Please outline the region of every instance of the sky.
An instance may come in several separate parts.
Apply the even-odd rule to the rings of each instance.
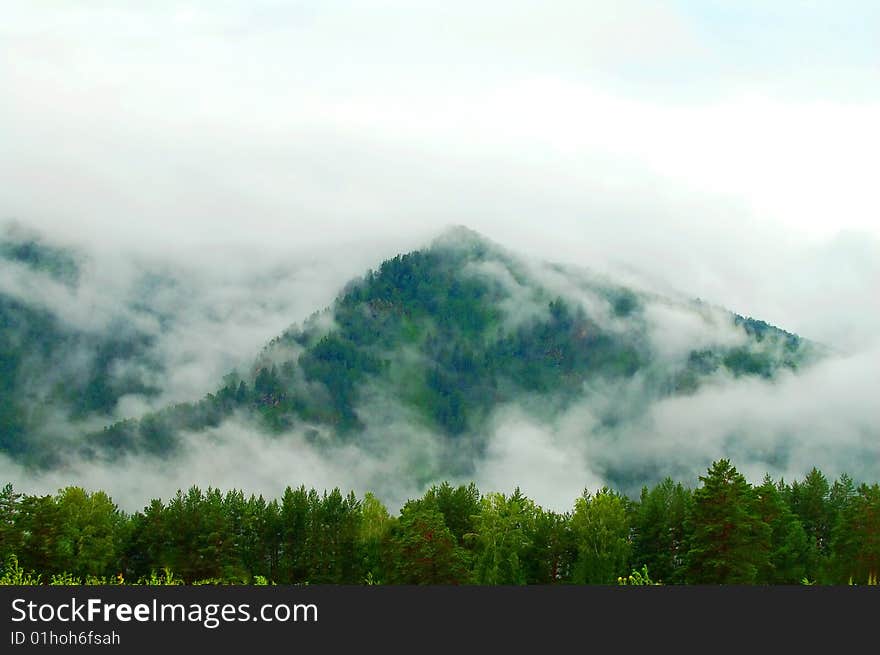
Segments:
[[[880,321],[880,201],[876,178],[880,124],[880,4],[872,1],[645,0],[464,2],[207,0],[200,2],[117,3],[106,0],[7,1],[0,33],[0,221],[15,221],[55,241],[84,247],[106,261],[156,256],[192,272],[199,299],[191,342],[216,308],[234,301],[246,309],[193,352],[222,351],[187,384],[195,389],[230,363],[234,351],[249,357],[282,327],[327,304],[344,281],[391,255],[423,245],[450,224],[463,224],[520,253],[629,276],[645,285],[707,300],[828,344],[849,356],[876,352]],[[204,291],[231,277],[261,285],[282,264],[304,272],[262,299],[270,309],[248,305],[241,290],[232,296]]]
[[[819,338],[858,344],[876,327],[821,327],[811,314],[816,306],[844,315],[866,272],[876,289],[880,210],[873,165],[880,146],[880,8],[873,2],[602,2],[234,2],[12,2],[0,27],[0,175],[0,216],[103,249],[211,248],[239,244],[295,250],[321,246],[360,251],[363,243],[375,244],[372,255],[420,245],[448,224],[465,224],[516,250],[600,268],[610,262],[636,268],[655,280]],[[823,287],[843,281],[842,295],[829,305]]]

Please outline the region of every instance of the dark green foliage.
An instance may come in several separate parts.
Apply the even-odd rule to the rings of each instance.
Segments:
[[[463,547],[459,546],[455,537],[445,523],[443,515],[439,510],[428,507],[408,506],[401,511],[401,516],[389,532],[386,549],[387,557],[385,566],[389,582],[401,584],[462,584],[469,581],[469,554]]]
[[[832,534],[830,567],[831,573],[831,582],[838,584],[854,583],[859,584],[877,584],[880,577],[880,486],[876,483],[872,485],[861,484],[853,495],[840,505],[840,511]]]
[[[754,375],[769,378],[774,370],[774,361],[767,355],[762,353],[754,352],[749,349],[744,347],[733,349],[724,356],[722,360],[723,364],[729,371],[735,375]]]
[[[788,492],[789,503],[794,513],[798,516],[811,543],[817,554],[821,557],[827,556],[830,543],[831,530],[833,526],[832,511],[830,504],[830,486],[824,475],[814,467],[802,482],[794,482]]]
[[[815,546],[809,539],[803,526],[786,501],[779,487],[767,477],[762,485],[756,488],[756,508],[761,519],[770,529],[769,554],[758,571],[757,582],[765,584],[798,584],[814,570],[816,558]]]
[[[769,324],[764,321],[738,315],[734,315],[734,321],[736,325],[743,327],[745,331],[749,336],[754,337],[756,341],[761,342],[768,338],[779,341],[783,343],[787,351],[792,352],[798,349],[801,344],[801,340],[797,335],[787,332]]]
[[[798,584],[805,580],[827,584],[876,584],[880,560],[880,484],[856,486],[846,475],[832,485],[829,520],[833,526],[826,555],[818,554],[801,520],[788,503],[792,486],[766,478],[760,486],[752,487],[726,459],[714,463],[694,492],[668,479],[643,492],[637,502],[607,488],[576,498],[573,511],[561,514],[542,509],[517,489],[512,495],[491,493],[481,496],[474,485],[435,485],[419,498],[408,501],[396,518],[370,493],[360,500],[351,493],[288,487],[280,500],[194,487],[166,502],[156,499],[131,516],[119,511],[106,494],[69,486],[54,496],[21,495],[8,484],[0,493],[0,553],[6,562],[14,554],[25,571],[37,571],[47,583],[52,575],[138,580],[169,567],[184,582],[250,583],[262,579],[287,584],[611,584],[635,571],[665,570],[664,577],[650,576],[662,584]],[[805,485],[822,488],[820,472],[810,472]]]
[[[474,517],[480,512],[481,504],[481,496],[475,484],[463,485],[454,487],[446,481],[441,484],[432,486],[422,498],[408,502],[405,506],[413,510],[422,509],[430,509],[439,511],[443,515],[444,523],[449,529],[459,545],[464,545],[466,535],[474,531]]]
[[[168,455],[177,446],[179,432],[184,430],[195,431],[217,426],[237,408],[240,402],[246,402],[252,397],[243,381],[234,391],[232,387],[225,387],[216,394],[210,394],[196,403],[181,403],[147,415],[142,420],[127,420],[113,424],[96,433],[89,434],[83,448],[85,453],[92,453],[96,450],[106,454],[116,454],[128,451],[138,450],[157,455]]]
[[[756,376],[768,379],[772,378],[781,370],[796,370],[813,357],[812,347],[797,336],[761,321],[730,313],[733,324],[743,329],[748,337],[748,342],[740,346],[724,349],[691,351],[685,369],[675,376],[673,387],[678,392],[690,393],[697,389],[701,378],[722,370],[734,376]],[[697,301],[697,308],[702,304]]]
[[[0,449],[14,456],[29,457],[35,455],[52,456],[52,452],[40,451],[50,406],[57,408],[73,421],[95,415],[107,415],[114,410],[119,399],[128,394],[155,395],[159,390],[145,381],[143,372],[158,367],[150,354],[154,339],[124,326],[116,326],[105,334],[88,333],[64,324],[49,311],[0,294],[0,395]]]
[[[538,507],[533,532],[521,558],[526,578],[529,584],[557,584],[570,581],[577,556],[577,546],[571,527],[571,514],[561,514]]]
[[[57,281],[70,285],[75,285],[79,275],[79,266],[73,254],[69,251],[46,245],[34,239],[9,239],[0,241],[0,258],[5,259],[22,264],[35,271],[45,273]]]
[[[742,475],[726,459],[714,463],[706,475],[699,478],[704,485],[693,492],[693,508],[689,518],[689,538],[686,568],[686,580],[693,583],[698,582],[710,584],[751,584],[756,582],[760,571],[768,566],[771,529],[761,518],[755,492]]]
[[[640,500],[633,510],[634,545],[633,559],[643,565],[647,565],[654,579],[667,583],[683,582],[684,567],[689,534],[686,530],[686,519],[692,508],[692,495],[690,490],[667,478],[650,490],[646,487],[642,489]]]
[[[639,300],[636,294],[628,289],[621,288],[613,290],[609,294],[609,298],[615,315],[619,317],[627,317],[634,313],[639,306]]]
[[[582,308],[572,309],[565,300],[558,298],[548,304],[550,319],[545,322],[537,322],[520,327],[513,333],[499,340],[489,351],[488,359],[494,362],[498,374],[503,374],[513,384],[526,391],[572,394],[580,390],[584,381],[595,377],[612,378],[632,375],[640,367],[643,357],[634,345],[620,341],[602,332],[596,324],[588,319]]]
[[[344,431],[357,426],[358,422],[355,412],[356,390],[357,385],[364,376],[377,373],[381,370],[381,362],[375,357],[358,349],[354,343],[343,336],[331,333],[321,339],[298,359],[307,380],[323,384],[329,395],[331,405],[329,415],[324,419],[338,426],[340,430]]]

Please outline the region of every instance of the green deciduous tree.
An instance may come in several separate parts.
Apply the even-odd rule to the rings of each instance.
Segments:
[[[360,546],[361,568],[373,583],[378,583],[385,580],[385,574],[382,561],[382,545],[394,522],[384,505],[372,493],[367,493],[362,503],[361,522],[358,536]]]
[[[22,537],[20,527],[17,525],[22,494],[15,492],[11,483],[5,485],[0,493],[0,564],[6,562],[9,557],[19,552]]]
[[[614,584],[617,578],[629,572],[632,547],[630,536],[630,526],[625,497],[605,487],[593,495],[587,492],[577,499],[571,521],[572,530],[577,549],[577,558],[574,569],[573,581],[582,584]]]
[[[56,543],[60,558],[66,562],[65,571],[83,577],[90,575],[94,576],[111,575],[121,547],[122,529],[127,520],[104,491],[88,492],[79,487],[67,487],[54,498],[59,510],[59,518],[62,522],[62,528]]]
[[[475,545],[474,581],[480,584],[526,584],[528,573],[524,559],[534,542],[538,511],[533,501],[525,497],[517,490],[510,498],[501,493],[491,493],[482,498],[480,512],[474,518],[473,540]]]

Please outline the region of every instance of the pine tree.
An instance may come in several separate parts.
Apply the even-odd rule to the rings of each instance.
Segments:
[[[757,511],[755,494],[746,479],[724,458],[713,463],[706,475],[699,478],[704,485],[693,492],[694,502],[690,519],[691,535],[687,557],[686,580],[691,583],[702,584],[751,584],[756,582],[760,570],[768,565],[771,530],[761,519]]]
[[[469,554],[465,549],[457,545],[455,537],[445,524],[443,514],[436,509],[405,506],[398,521],[388,535],[386,554],[389,559],[386,567],[393,582],[404,584],[462,584],[468,582],[469,570]]]
[[[791,491],[791,501],[792,509],[799,518],[808,536],[813,543],[816,551],[821,558],[828,555],[833,522],[832,511],[830,504],[830,487],[827,479],[815,466],[808,474],[801,483],[793,483]]]
[[[652,489],[643,488],[639,502],[634,511],[634,561],[639,564],[648,566],[654,579],[669,583],[681,581],[686,544],[685,520],[690,508],[692,499],[691,492],[679,483],[674,483],[670,478],[666,478]]]
[[[831,551],[831,567],[834,577],[833,582],[840,584],[852,583],[863,584],[878,580],[880,576],[880,485],[876,484],[871,485],[863,484],[858,488],[855,496],[842,512],[833,532]]]
[[[815,557],[815,550],[799,520],[790,509],[777,485],[767,476],[761,486],[755,489],[756,497],[756,507],[760,517],[770,528],[770,551],[766,564],[759,569],[757,581],[763,584],[799,584],[810,573]]]

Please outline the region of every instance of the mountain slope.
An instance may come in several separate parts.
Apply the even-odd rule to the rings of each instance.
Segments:
[[[0,241],[0,264],[5,281],[0,291],[0,444],[0,451],[21,458],[43,459],[55,449],[55,441],[71,422],[107,420],[120,398],[128,394],[155,395],[158,390],[150,384],[143,372],[156,369],[157,361],[149,355],[154,339],[125,321],[117,320],[104,331],[90,330],[64,321],[49,305],[33,296],[34,288],[18,283],[24,279],[43,290],[62,289],[64,294],[76,292],[81,268],[75,253],[46,245],[30,235],[7,234]]]
[[[819,352],[811,344],[778,328],[701,303],[675,300],[629,289],[585,271],[524,260],[463,229],[456,229],[436,241],[431,247],[392,258],[348,285],[328,309],[269,342],[248,373],[231,373],[218,390],[197,403],[177,405],[137,421],[128,420],[87,436],[85,448],[89,455],[143,451],[161,455],[171,453],[185,434],[216,427],[233,415],[255,421],[270,434],[302,429],[338,442],[357,441],[367,432],[380,432],[392,412],[403,413],[414,429],[425,430],[474,454],[483,448],[487,423],[497,408],[515,402],[538,416],[550,416],[602,389],[629,389],[602,410],[602,422],[612,425],[644,410],[659,398],[691,393],[716,379],[741,376],[767,379],[808,364]]]

